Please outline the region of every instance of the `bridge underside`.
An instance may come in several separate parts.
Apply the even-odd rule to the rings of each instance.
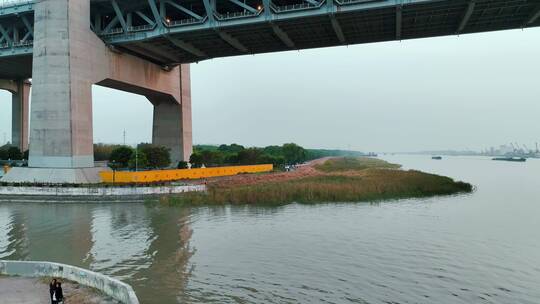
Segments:
[[[222,57],[334,46],[474,33],[540,26],[540,0],[241,0],[91,0],[91,28],[109,46],[160,65],[168,66]],[[0,9],[0,69],[4,78],[30,78],[33,35],[34,4],[25,4],[17,7]]]
[[[277,14],[273,10],[270,17],[264,17],[265,12],[261,11],[258,15],[236,20],[222,21],[213,26],[209,20],[201,24],[176,26],[175,24],[185,22],[181,14],[172,9],[168,10],[164,29],[157,28],[152,30],[127,32],[118,27],[117,34],[101,34],[104,40],[122,50],[161,64],[195,62],[211,58],[335,46],[473,33],[540,26],[540,1],[514,0],[454,0],[450,1],[428,1],[420,4],[402,5],[388,5],[379,7],[374,3],[387,1],[369,1],[372,7],[368,9],[356,9],[352,6],[334,4],[335,12],[328,12],[326,3],[321,3],[321,8],[311,7],[302,11]]]
[[[3,57],[0,57],[0,78],[5,79],[26,79],[31,78],[32,72],[32,55],[31,54],[27,55],[21,56]]]
[[[533,27],[540,26],[540,0],[214,0],[91,0],[91,28],[105,43],[119,51],[131,54],[163,66],[168,66],[222,57],[314,48],[473,33]],[[0,68],[7,78],[30,78],[33,43],[34,4],[30,3],[9,8],[0,8]]]

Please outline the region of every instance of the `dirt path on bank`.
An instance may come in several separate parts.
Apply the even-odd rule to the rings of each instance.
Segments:
[[[326,174],[314,168],[317,165],[322,164],[334,157],[326,157],[311,161],[297,167],[294,171],[286,172],[279,172],[260,174],[244,174],[232,176],[212,178],[207,180],[208,185],[222,186],[225,187],[234,184],[235,186],[242,185],[251,185],[264,182],[264,183],[281,181],[285,181],[308,177],[322,175]]]

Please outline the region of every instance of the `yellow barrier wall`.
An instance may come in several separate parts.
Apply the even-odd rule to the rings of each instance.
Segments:
[[[190,179],[198,179],[223,176],[230,176],[245,173],[255,173],[268,172],[273,170],[273,165],[267,165],[237,166],[224,167],[189,169],[167,170],[145,171],[138,172],[122,171],[118,171],[114,172],[110,171],[106,171],[100,172],[100,176],[103,183],[150,183],[170,181]]]

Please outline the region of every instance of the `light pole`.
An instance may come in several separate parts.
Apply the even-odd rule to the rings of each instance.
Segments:
[[[135,150],[136,164],[136,169],[135,167],[136,171],[134,172],[138,172],[138,148],[137,146]]]
[[[114,187],[115,181],[115,168],[116,170],[115,160],[113,160],[113,167],[112,165],[113,173],[113,180],[112,182]]]

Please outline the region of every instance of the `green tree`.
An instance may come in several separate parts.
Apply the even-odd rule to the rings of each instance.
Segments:
[[[18,147],[12,146],[7,149],[7,158],[13,160],[22,160],[23,158],[23,154]]]
[[[200,154],[202,158],[202,162],[205,166],[209,167],[216,166],[223,164],[224,155],[222,152],[218,151],[211,151],[205,150],[200,153]]]
[[[231,154],[226,154],[223,159],[223,163],[229,165],[235,165],[239,163],[239,160],[238,153],[233,153]]]
[[[272,164],[276,167],[280,167],[285,165],[285,161],[284,157],[280,156],[274,156],[266,154],[263,154],[259,159],[259,164]]]
[[[7,147],[0,147],[0,160],[7,160],[9,157],[9,155]]]
[[[115,168],[127,168],[130,160],[133,154],[133,150],[131,147],[125,146],[120,146],[112,150],[110,157],[110,162],[109,164],[113,163]]]
[[[260,161],[260,159],[263,154],[262,149],[256,148],[248,148],[238,153],[238,160],[239,164],[245,165],[249,165],[258,164]]]
[[[141,169],[146,169],[148,166],[148,162],[147,157],[145,153],[139,150],[135,151],[134,150],[128,164],[129,168],[133,170],[134,169],[140,170]]]
[[[245,147],[234,143],[230,145],[220,145],[218,149],[220,152],[231,153],[237,153],[245,149]]]
[[[94,159],[97,161],[105,161],[110,160],[112,152],[115,149],[121,147],[120,145],[114,145],[99,143],[93,145],[94,155]]]
[[[153,168],[165,168],[170,166],[171,162],[170,155],[170,151],[166,147],[150,145],[146,144],[143,144],[139,146],[140,151],[146,155],[148,163],[148,167]]]
[[[295,164],[303,162],[306,160],[307,156],[306,150],[298,145],[293,143],[288,143],[290,144],[284,144],[282,148],[283,152],[283,155],[287,164]]]
[[[205,150],[215,151],[218,150],[218,147],[213,145],[194,145],[193,148],[194,152],[201,152]]]
[[[283,156],[283,151],[282,147],[273,145],[275,146],[268,146],[264,148],[264,153],[275,157]]]
[[[189,161],[193,169],[194,168],[198,168],[202,167],[203,162],[201,153],[196,152],[194,154],[193,152],[191,156],[190,157],[190,161]]]
[[[178,164],[177,169],[188,169],[188,162],[184,161],[180,161]]]

